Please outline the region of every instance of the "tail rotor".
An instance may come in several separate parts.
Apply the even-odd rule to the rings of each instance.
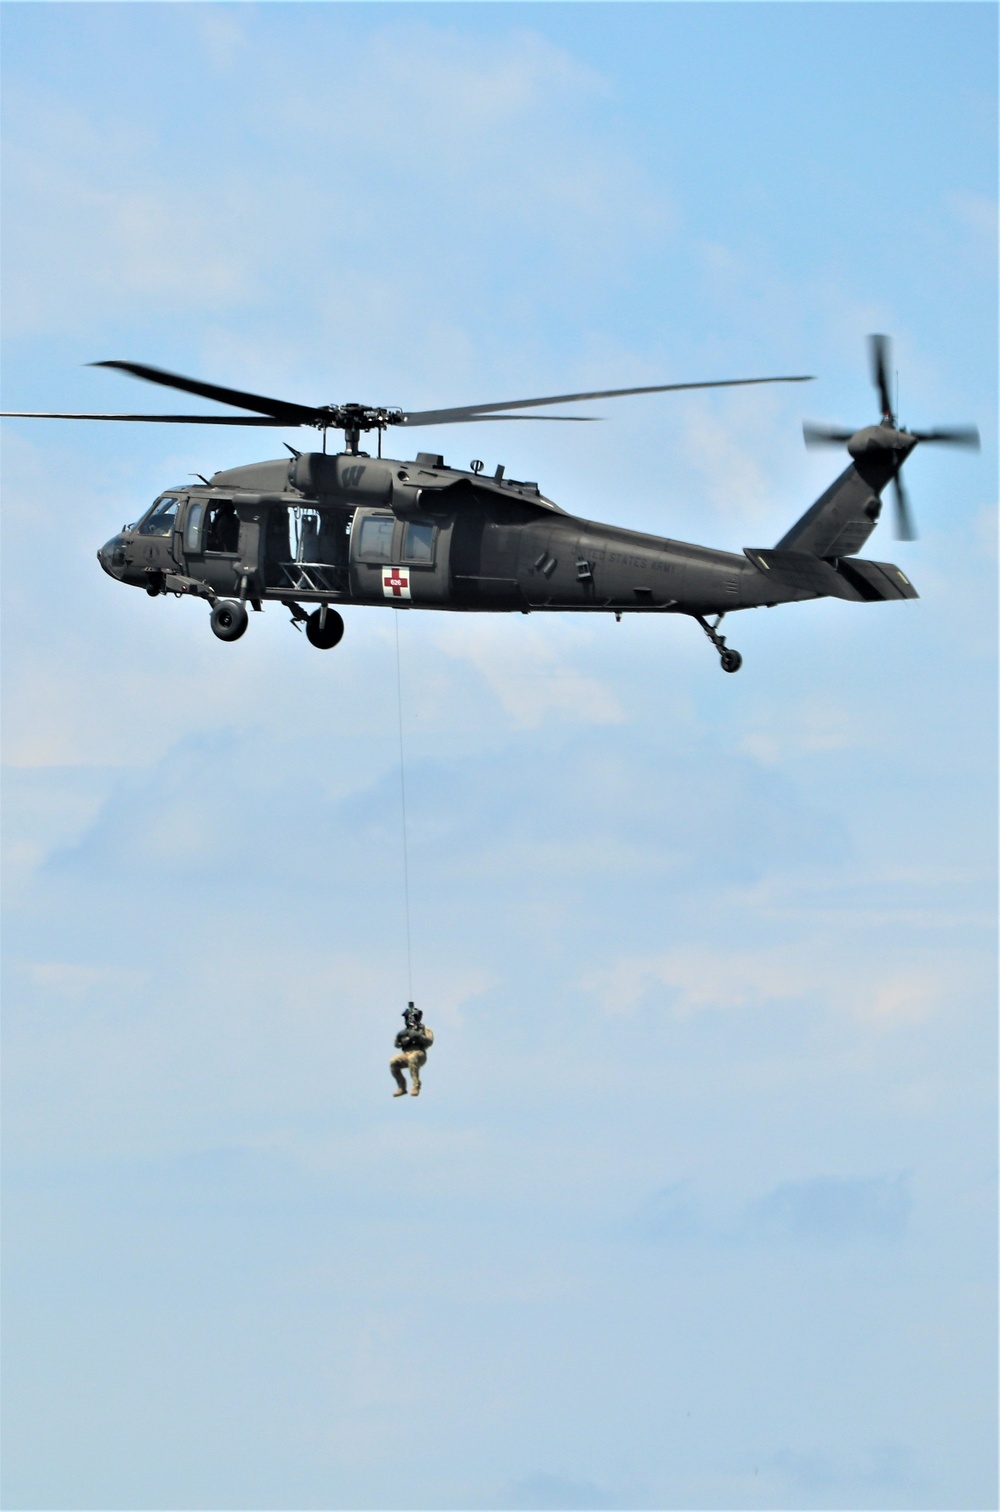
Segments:
[[[881,417],[879,423],[855,431],[805,423],[803,433],[807,447],[845,445],[857,462],[880,454],[891,468],[888,477],[882,476],[881,484],[891,480],[894,487],[895,532],[898,539],[912,541],[918,537],[900,472],[903,462],[918,443],[939,443],[978,449],[981,440],[975,426],[947,427],[924,431],[911,431],[899,424],[893,410],[888,376],[891,364],[891,346],[888,336],[874,333],[868,338],[872,380],[879,399]]]

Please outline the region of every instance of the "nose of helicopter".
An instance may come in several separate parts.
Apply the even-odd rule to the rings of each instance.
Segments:
[[[121,580],[125,564],[123,536],[119,534],[112,538],[97,550],[97,558],[104,571],[117,580]]]

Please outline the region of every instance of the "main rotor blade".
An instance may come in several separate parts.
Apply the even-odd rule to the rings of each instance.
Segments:
[[[307,422],[282,418],[233,416],[223,415],[134,414],[43,412],[0,412],[0,417],[21,418],[48,418],[137,422],[219,425],[254,426],[281,428],[299,427]],[[487,414],[471,418],[484,421],[511,421],[518,420],[589,423],[598,422],[601,417]]]
[[[913,541],[917,539],[917,533],[900,475],[897,473],[893,479],[895,494],[896,516],[896,535],[898,539],[905,541]]]
[[[979,450],[980,438],[978,430],[975,426],[965,427],[942,428],[932,431],[910,433],[920,442],[933,442],[951,444]]]
[[[469,423],[493,421],[565,421],[587,423],[602,421],[604,417],[588,416],[568,416],[501,414],[486,413],[460,417],[462,421]],[[426,420],[416,420],[411,417],[406,417],[401,421],[391,422],[405,426],[432,423]],[[435,421],[434,423],[458,423],[458,421]]]
[[[803,433],[806,446],[812,448],[830,445],[839,445],[846,444],[855,432],[847,430],[840,430],[803,422]]]
[[[564,394],[418,412],[405,413],[400,423],[405,426],[458,423],[490,418],[489,411],[504,411],[596,399],[664,392],[788,382],[812,381],[811,375],[789,377],[774,377],[658,385]],[[515,416],[514,418],[534,418]]]
[[[147,381],[267,415],[286,423],[299,425],[312,423],[318,414],[317,407],[310,407],[206,383],[149,366],[122,361],[104,361],[88,365],[120,370]]]
[[[889,388],[887,372],[890,345],[889,338],[883,335],[874,334],[869,337],[873,381],[878,390],[883,420],[894,428],[895,424]]]
[[[298,425],[303,422],[281,420],[274,418],[165,414],[161,415],[141,414],[107,414],[48,412],[0,412],[0,417],[23,418],[54,418],[67,419],[192,424],[280,427],[285,428]]]

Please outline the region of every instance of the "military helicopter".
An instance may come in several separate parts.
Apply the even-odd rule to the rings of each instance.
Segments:
[[[477,460],[466,470],[446,466],[443,455],[421,451],[407,462],[382,457],[382,433],[388,429],[516,419],[584,421],[594,417],[513,413],[558,404],[642,394],[810,380],[804,376],[679,383],[549,396],[416,412],[353,403],[312,407],[227,388],[128,361],[93,363],[250,412],[250,416],[16,413],[21,417],[314,428],[323,434],[323,452],[300,452],[285,442],[290,457],[231,468],[163,492],[136,524],[126,526],[96,553],[109,576],[151,594],[201,597],[211,606],[211,628],[221,641],[236,641],[268,599],[282,603],[314,647],[331,649],[345,632],[338,606],[347,603],[420,609],[501,612],[667,613],[687,615],[699,624],[719,653],[722,669],[733,674],[743,660],[718,631],[726,613],[828,596],[865,602],[918,597],[898,566],[856,557],[880,519],[882,490],[894,483],[898,536],[909,541],[916,536],[900,477],[901,465],[920,441],[978,446],[978,432],[970,427],[917,432],[898,426],[890,399],[888,338],[870,339],[873,380],[881,402],[879,423],[854,431],[805,425],[806,444],[845,444],[853,461],[773,548],[746,548],[741,555],[584,520],[562,510],[533,483],[508,478],[502,465],[488,478]],[[327,431],[343,431],[344,451],[327,455]],[[377,432],[377,457],[360,450],[361,436]]]

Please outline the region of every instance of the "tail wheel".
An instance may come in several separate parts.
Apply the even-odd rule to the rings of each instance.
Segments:
[[[248,613],[245,605],[237,601],[229,600],[218,601],[212,610],[210,622],[213,633],[221,640],[228,642],[238,640],[246,631],[248,624]]]
[[[343,636],[345,625],[342,617],[335,609],[327,608],[325,614],[325,623],[322,622],[323,609],[317,610],[306,618],[306,636],[311,644],[320,649],[331,649],[339,643]]]
[[[721,655],[721,665],[723,670],[728,673],[734,673],[739,670],[742,665],[742,656],[738,651],[731,649],[725,649]]]

